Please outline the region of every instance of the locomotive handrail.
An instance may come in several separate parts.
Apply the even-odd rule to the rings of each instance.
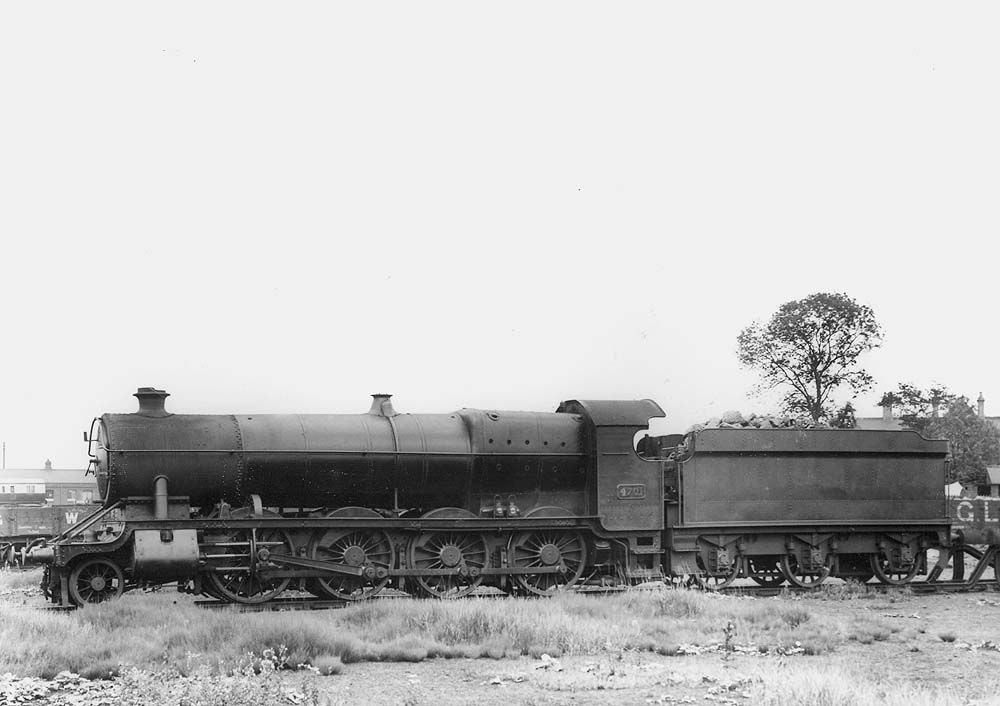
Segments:
[[[180,519],[130,518],[128,524],[137,529],[166,529],[180,526],[202,530],[228,529],[233,530],[265,527],[276,529],[289,528],[304,529],[329,527],[332,523],[344,528],[367,528],[390,529],[407,532],[439,530],[443,531],[465,529],[484,531],[520,531],[542,529],[563,529],[596,524],[600,518],[595,515],[581,515],[570,517],[533,517],[499,518],[490,517],[436,518],[296,517],[268,516],[259,517],[228,518],[206,517]],[[130,497],[129,501],[137,500]]]
[[[96,454],[92,451],[95,440],[94,428],[100,420],[100,417],[95,417],[92,421],[90,431],[86,436],[86,440],[88,443],[87,452],[89,457],[93,459],[96,458]]]
[[[94,431],[95,427],[100,421],[100,417],[95,417],[92,421],[89,433],[84,435],[87,442],[88,465],[85,471],[85,475],[97,475],[97,469],[99,465],[99,458],[94,450],[95,436]]]
[[[532,456],[557,457],[580,456],[580,453],[566,452],[496,453],[478,453],[471,451],[392,451],[368,450],[295,449],[279,450],[272,449],[264,450],[243,449],[165,448],[124,449],[117,448],[108,452],[118,454],[135,453],[139,454],[170,453],[229,454],[268,455],[313,454],[363,456],[418,456],[451,457],[474,456]]]
[[[825,527],[832,526],[853,528],[891,526],[902,526],[906,527],[931,525],[935,526],[948,525],[953,521],[947,517],[933,517],[898,520],[877,520],[867,519],[863,520],[853,519],[844,520],[814,519],[772,521],[764,520],[730,521],[726,522],[721,521],[679,522],[671,526],[676,529],[695,528],[703,531],[707,528],[756,527],[768,528],[773,527]]]

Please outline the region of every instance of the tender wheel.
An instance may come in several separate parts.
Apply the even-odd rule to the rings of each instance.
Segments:
[[[353,529],[331,529],[315,534],[309,545],[309,556],[313,559],[366,568],[369,574],[365,577],[331,574],[310,582],[310,591],[320,596],[343,600],[363,600],[375,595],[387,585],[390,579],[387,571],[393,567],[393,546],[385,532],[377,530]],[[382,519],[379,514],[367,508],[348,507],[339,509],[326,516],[330,518],[361,518]]]
[[[69,592],[72,602],[77,605],[100,603],[118,598],[124,591],[124,576],[120,567],[114,562],[108,559],[94,558],[82,562],[76,566],[70,574],[69,583]]]
[[[917,555],[908,569],[893,566],[891,562],[880,554],[870,554],[870,561],[871,568],[875,576],[881,583],[889,585],[904,585],[910,582],[920,570],[923,562],[923,555]]]
[[[415,577],[418,585],[425,594],[438,598],[458,598],[472,593],[482,582],[481,570],[486,567],[488,558],[487,542],[483,536],[472,532],[456,530],[452,531],[433,531],[421,533],[412,539],[408,548],[408,564],[411,569],[422,571],[440,571],[448,573]],[[476,518],[472,513],[456,508],[443,508],[424,515],[424,519],[457,518]]]
[[[695,577],[695,583],[700,587],[707,590],[719,590],[727,587],[733,583],[740,574],[743,568],[744,558],[740,555],[736,556],[729,571],[722,574],[709,574],[705,569],[705,565],[700,555],[697,558],[698,567],[704,572]]]
[[[290,582],[289,578],[264,579],[260,574],[261,569],[270,568],[266,558],[269,553],[295,554],[290,536],[284,530],[266,529],[217,531],[205,536],[202,545],[206,550],[205,557],[210,563],[207,580],[207,591],[228,601],[249,604],[259,604],[272,599],[286,589]],[[251,512],[241,508],[231,514],[234,519],[250,516]]]
[[[776,587],[781,585],[785,581],[785,577],[782,572],[780,558],[777,556],[759,556],[757,557],[747,557],[746,566],[747,573],[754,582],[763,587]]]
[[[509,560],[512,567],[520,569],[531,568],[559,568],[559,573],[515,574],[516,583],[530,593],[538,595],[549,595],[566,589],[574,584],[581,578],[586,564],[587,551],[585,537],[579,532],[540,530],[542,531],[520,533],[511,537],[509,544]]]
[[[793,555],[784,554],[781,558],[781,572],[792,585],[802,588],[814,588],[823,583],[830,574],[832,563],[832,558],[828,557],[820,571],[806,571],[801,569],[797,558]]]

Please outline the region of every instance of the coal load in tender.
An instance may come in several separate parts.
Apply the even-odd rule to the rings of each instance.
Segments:
[[[740,411],[730,410],[718,417],[712,418],[703,423],[697,423],[688,428],[685,433],[690,433],[709,428],[733,428],[737,429],[756,428],[764,429],[785,428],[810,429],[830,429],[830,425],[820,422],[815,422],[809,417],[794,417],[779,415],[758,415],[754,413],[745,416]]]

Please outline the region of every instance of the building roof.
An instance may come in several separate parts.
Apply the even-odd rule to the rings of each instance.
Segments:
[[[879,417],[855,417],[856,428],[860,429],[881,430],[900,430],[904,429],[898,418],[893,415],[893,404],[882,406],[883,414]],[[985,416],[985,399],[981,393],[976,401],[978,416],[1000,430],[1000,416]]]
[[[987,469],[988,480],[990,485],[1000,485],[1000,466],[988,466]]]

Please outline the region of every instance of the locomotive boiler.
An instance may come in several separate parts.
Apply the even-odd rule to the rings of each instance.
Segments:
[[[708,429],[685,435],[648,436],[648,422],[664,413],[653,400],[569,400],[550,413],[465,409],[445,414],[397,414],[388,395],[375,395],[367,413],[316,415],[187,415],[168,412],[165,391],[140,387],[138,411],[95,418],[88,440],[104,509],[34,552],[47,565],[44,588],[53,602],[76,605],[114,598],[129,588],[175,581],[180,590],[241,603],[261,603],[293,590],[335,600],[362,600],[389,586],[438,598],[457,598],[481,589],[539,596],[583,586],[606,588],[674,578],[717,589],[745,577],[766,585],[817,586],[830,575],[903,584],[925,569],[927,549],[949,550],[952,541],[944,491],[946,441],[924,439],[914,432],[777,429]]]
[[[450,414],[395,414],[389,395],[375,395],[368,414],[258,415],[183,415],[166,413],[163,391],[142,388],[137,394],[141,406],[135,414],[107,414],[96,420],[94,465],[100,494],[106,505],[130,496],[148,495],[157,477],[165,477],[171,494],[184,496],[207,513],[214,504],[247,505],[254,495],[267,507],[359,506],[410,512],[422,508],[465,507],[479,514],[481,506],[493,512],[495,496],[500,493],[506,508],[515,496],[525,511],[536,505],[557,505],[578,514],[587,514],[582,495],[588,463],[582,414],[503,412],[464,409]],[[663,414],[651,402],[648,414]]]

